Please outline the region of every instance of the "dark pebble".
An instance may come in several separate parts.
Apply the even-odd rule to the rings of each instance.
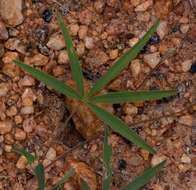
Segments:
[[[93,80],[94,78],[94,76],[90,70],[83,70],[83,76],[88,80]]]
[[[127,165],[127,163],[124,159],[120,159],[118,162],[118,169],[121,170],[125,170]]]
[[[40,28],[37,28],[34,33],[34,37],[37,41],[41,42],[45,42],[48,37],[49,31],[48,27],[44,27]]]
[[[53,15],[52,10],[48,9],[45,9],[42,13],[42,17],[44,21],[49,23],[52,19]]]
[[[193,63],[191,66],[190,70],[188,71],[193,74],[196,72],[196,63]]]
[[[153,35],[150,39],[148,43],[151,45],[158,44],[160,42],[160,38],[158,34],[154,34],[156,35]]]
[[[147,52],[148,48],[147,43],[142,49],[140,52],[141,54],[142,52],[142,54]]]

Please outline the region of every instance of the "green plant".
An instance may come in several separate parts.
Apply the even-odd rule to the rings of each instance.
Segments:
[[[120,103],[142,101],[159,99],[170,96],[176,95],[176,90],[158,91],[125,91],[108,93],[103,95],[97,95],[98,91],[99,92],[112,80],[124,69],[128,66],[131,61],[135,58],[149,40],[156,30],[159,24],[159,19],[155,23],[136,45],[131,49],[128,50],[95,84],[90,90],[89,92],[84,92],[84,80],[82,75],[82,71],[80,63],[73,47],[72,41],[67,29],[65,26],[61,17],[58,17],[58,22],[62,32],[66,45],[67,52],[70,60],[71,66],[72,77],[76,84],[77,90],[73,89],[61,81],[58,80],[52,76],[30,66],[25,64],[19,60],[14,60],[14,63],[25,71],[52,88],[58,92],[63,94],[70,98],[76,99],[84,104],[90,108],[98,117],[115,131],[128,140],[132,142],[141,148],[146,150],[152,154],[156,153],[155,149],[148,144],[135,132],[131,129],[121,120],[110,113],[106,111],[97,105],[97,103],[111,103],[109,104]],[[110,163],[111,155],[111,147],[107,143],[105,138],[104,145],[104,164],[106,168],[106,174],[104,180],[103,187],[105,190],[109,188],[111,180],[111,167]],[[133,183],[138,184],[138,180],[142,184],[147,181],[149,180],[147,171],[154,172],[153,175],[162,167],[164,163],[160,163],[160,164],[148,170],[141,176],[135,179]],[[143,183],[141,182],[141,178],[143,181]],[[40,169],[37,170],[39,173]],[[138,187],[140,185],[135,185]],[[123,190],[127,188],[126,186]],[[107,133],[104,135],[107,136]],[[85,183],[82,185],[85,186]]]

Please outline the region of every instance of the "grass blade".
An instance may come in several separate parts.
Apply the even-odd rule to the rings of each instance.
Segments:
[[[68,181],[70,177],[72,177],[75,173],[74,169],[72,168],[70,168],[65,174],[61,180],[54,185],[54,187],[50,190],[57,190],[61,189],[61,188],[64,184],[64,183]]]
[[[133,60],[142,49],[149,40],[156,30],[159,24],[159,20],[158,19],[155,23],[149,30],[139,41],[139,42],[126,52],[111,68],[97,81],[88,94],[89,97],[94,95],[98,92],[113,79],[125,68],[127,67],[129,63]]]
[[[90,188],[88,184],[85,180],[81,178],[81,184],[80,185],[82,190],[90,190]]]
[[[13,151],[23,156],[27,159],[28,163],[28,164],[32,164],[36,159],[36,157],[30,153],[25,149],[21,147],[22,148],[15,146],[13,146]]]
[[[40,162],[35,168],[35,173],[38,183],[38,190],[44,190],[45,186],[45,180],[44,167]]]
[[[143,174],[135,178],[131,183],[127,185],[120,189],[123,190],[138,190],[150,181],[151,179],[152,178],[162,169],[165,163],[165,161],[162,162],[153,167],[146,169],[143,173]]]
[[[106,170],[105,173],[103,181],[103,190],[110,190],[110,186],[112,181],[112,165],[111,167],[112,160],[111,162],[112,154],[112,148],[110,144],[108,142],[109,131],[107,127],[105,129],[104,141],[103,150],[103,159],[105,170]]]
[[[88,103],[88,105],[93,112],[108,125],[116,132],[123,136],[123,137],[137,145],[142,148],[153,154],[157,152],[149,145],[135,132],[126,125],[123,121],[118,118],[114,116],[110,113],[99,107],[91,103]]]
[[[44,83],[52,88],[58,92],[63,94],[69,97],[77,99],[80,99],[80,96],[71,88],[65,84],[65,83],[58,80],[52,76],[49,75],[43,72],[28,65],[23,63],[23,62],[18,60],[14,60],[14,63],[22,69],[27,72],[40,81]]]
[[[71,68],[72,76],[76,83],[77,87],[79,91],[79,93],[82,97],[84,94],[84,84],[82,71],[80,63],[78,58],[75,52],[73,45],[72,40],[69,34],[68,30],[64,24],[63,20],[61,16],[57,17],[58,21],[61,31],[63,35],[67,50]]]
[[[112,92],[104,95],[96,96],[91,98],[90,101],[94,103],[109,103],[114,104],[128,102],[134,102],[141,101],[154,100],[161,99],[169,96],[173,96],[177,94],[177,92],[173,90],[164,91],[160,91],[154,90],[156,91],[132,91],[116,92]]]

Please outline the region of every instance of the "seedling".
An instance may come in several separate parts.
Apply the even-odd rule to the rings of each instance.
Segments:
[[[108,103],[113,104],[120,103],[131,102],[160,99],[166,97],[176,95],[176,91],[172,90],[160,91],[124,91],[108,93],[103,95],[97,95],[98,91],[99,92],[124,69],[128,66],[131,61],[135,58],[149,40],[150,38],[155,32],[159,24],[159,20],[157,20],[153,26],[149,30],[139,41],[120,58],[118,60],[92,87],[89,92],[84,92],[84,81],[81,66],[78,58],[73,47],[72,40],[66,27],[65,26],[62,18],[58,16],[58,22],[60,27],[66,44],[66,48],[70,62],[72,77],[75,82],[77,88],[76,90],[67,85],[63,82],[58,80],[52,76],[30,66],[26,64],[19,60],[14,60],[14,63],[22,69],[52,88],[58,92],[63,94],[68,97],[80,101],[90,108],[98,117],[115,131],[128,140],[132,142],[138,146],[144,149],[153,154],[156,152],[155,149],[148,144],[138,135],[131,129],[120,119],[116,117],[110,113],[106,111],[97,105],[99,103]]]

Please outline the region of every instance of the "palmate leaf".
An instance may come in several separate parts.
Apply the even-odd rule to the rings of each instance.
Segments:
[[[84,94],[84,84],[82,71],[80,63],[78,58],[73,47],[72,39],[71,38],[69,34],[68,30],[65,26],[63,20],[61,16],[58,16],[57,19],[63,35],[67,50],[71,68],[72,76],[75,81],[80,95],[83,96]]]
[[[112,163],[111,158],[112,160],[112,146],[108,143],[108,139],[109,133],[108,127],[106,127],[105,130],[104,140],[103,147],[103,159],[105,170],[106,170],[105,173],[103,181],[103,190],[110,190],[110,187],[112,179]]]
[[[99,107],[91,103],[88,103],[89,108],[103,121],[108,125],[116,132],[121,135],[128,140],[132,142],[142,148],[153,154],[157,152],[149,145],[135,132],[131,129],[121,120],[110,113]]]
[[[55,90],[58,92],[63,94],[69,97],[77,99],[81,99],[80,95],[78,95],[78,93],[70,87],[66,85],[66,84],[61,81],[58,80],[52,76],[45,73],[28,65],[23,63],[23,62],[18,60],[14,60],[14,63],[18,66],[25,71],[30,74],[37,79]]]
[[[145,101],[150,100],[155,100],[164,98],[169,96],[173,96],[177,94],[177,92],[173,90],[160,91],[154,90],[156,91],[131,91],[113,92],[98,96],[92,97],[90,100],[91,102],[96,103],[109,103],[113,104],[129,102]]]
[[[98,92],[112,80],[124,69],[128,66],[128,65],[137,55],[142,49],[149,40],[156,30],[159,24],[159,20],[157,20],[153,26],[150,29],[133,47],[134,48],[129,49],[109,70],[99,79],[91,89],[87,96],[89,97],[94,95]]]
[[[40,162],[35,168],[35,173],[38,183],[38,190],[44,190],[45,186],[45,180],[44,167]]]
[[[138,190],[150,181],[151,179],[152,178],[162,169],[165,163],[165,161],[162,162],[158,164],[153,167],[147,169],[143,172],[144,173],[134,179],[134,181],[133,181],[122,188],[120,189],[123,190]]]
[[[21,147],[15,146],[13,146],[13,151],[25,157],[28,162],[28,164],[32,164],[36,159],[36,157],[30,153],[25,149]]]
[[[57,182],[51,190],[58,190],[63,189],[63,187],[64,183],[68,181],[70,177],[71,177],[75,174],[75,170],[72,168],[70,168],[65,174],[60,181]]]

